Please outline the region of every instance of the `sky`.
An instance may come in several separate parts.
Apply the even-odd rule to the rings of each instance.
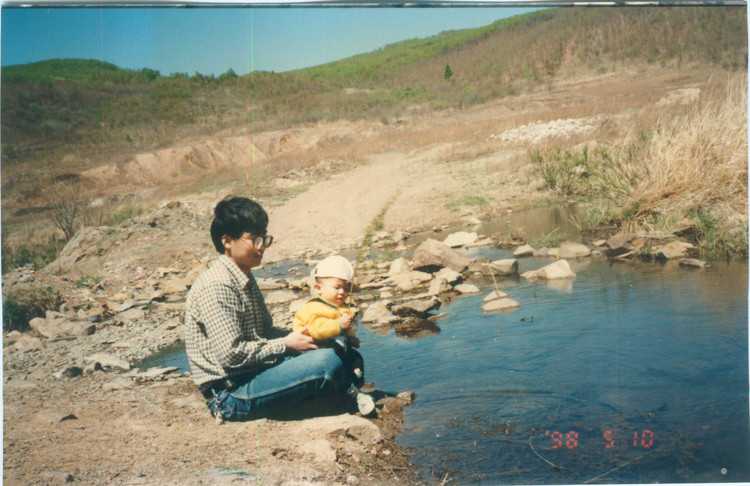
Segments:
[[[329,7],[237,8],[4,8],[1,12],[0,63],[4,66],[54,59],[76,58],[102,60],[127,69],[156,68],[163,76],[178,72],[191,75],[195,73],[220,75],[231,69],[240,75],[256,70],[281,72],[320,64],[375,50],[388,44],[408,39],[429,37],[443,31],[485,26],[499,19],[534,10],[529,8],[495,7],[473,8],[333,8]]]

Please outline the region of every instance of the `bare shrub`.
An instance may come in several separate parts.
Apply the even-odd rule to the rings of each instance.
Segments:
[[[79,192],[76,185],[62,181],[48,184],[43,190],[42,196],[51,208],[50,217],[54,225],[63,232],[66,240],[72,238],[78,228],[81,211],[81,202],[79,199]]]

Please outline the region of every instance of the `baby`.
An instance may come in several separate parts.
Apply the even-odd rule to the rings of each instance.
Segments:
[[[346,393],[356,399],[360,413],[365,416],[373,412],[375,407],[372,397],[358,390],[364,383],[364,366],[361,354],[352,348],[359,347],[360,342],[355,333],[354,326],[354,312],[346,305],[347,299],[355,289],[353,282],[354,271],[350,262],[342,256],[330,256],[318,263],[311,273],[310,284],[312,299],[301,308],[294,317],[293,330],[297,331],[307,326],[309,335],[316,341],[329,341],[344,365],[346,383],[350,385]]]

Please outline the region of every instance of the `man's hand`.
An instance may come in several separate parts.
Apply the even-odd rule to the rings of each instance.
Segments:
[[[339,320],[339,322],[341,329],[346,330],[351,328],[352,326],[352,318],[350,315],[346,314],[342,314]]]
[[[306,351],[318,349],[318,347],[314,342],[313,338],[309,334],[308,327],[306,326],[298,331],[292,332],[283,338],[285,344],[288,350],[294,351],[298,353],[301,353]]]

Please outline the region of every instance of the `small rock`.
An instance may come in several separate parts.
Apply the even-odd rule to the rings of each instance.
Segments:
[[[378,301],[368,307],[362,317],[362,323],[371,322],[391,322],[399,319],[387,308],[387,301]]]
[[[448,267],[458,272],[462,272],[469,266],[469,258],[444,244],[434,239],[428,238],[417,247],[414,252],[412,268],[416,270],[435,271],[441,268]]]
[[[462,294],[469,294],[478,293],[480,289],[476,286],[471,284],[460,284],[456,286],[455,285],[454,290],[455,290]]]
[[[418,287],[422,284],[432,279],[431,274],[418,271],[411,271],[406,273],[391,276],[391,280],[397,289],[403,292],[408,292]]]
[[[532,256],[534,253],[534,248],[531,246],[527,244],[520,246],[514,251],[513,255],[518,258],[521,257],[525,257]]]
[[[694,248],[691,244],[679,241],[675,241],[661,247],[657,249],[656,254],[657,258],[665,259],[669,259],[682,258],[686,256],[688,252]]]
[[[493,291],[484,298],[483,302],[488,302],[492,300],[495,300],[508,297],[508,294],[499,290],[494,290],[496,291]]]
[[[567,260],[562,259],[545,266],[538,270],[526,272],[520,276],[528,280],[546,279],[548,280],[559,279],[574,278],[577,276],[572,271]]]
[[[408,316],[427,317],[428,312],[438,309],[442,303],[436,298],[434,297],[431,299],[413,300],[405,302],[403,304],[392,307],[392,312],[397,315],[404,316]]]
[[[390,276],[406,273],[410,271],[409,264],[405,258],[398,258],[391,262],[390,267],[387,273]]]
[[[88,322],[81,322],[71,321],[63,317],[55,317],[51,318],[34,318],[29,322],[29,326],[37,333],[43,337],[48,338],[54,338],[66,336],[78,336],[95,334],[96,326]]]
[[[150,300],[157,300],[161,299],[166,296],[180,293],[188,291],[188,285],[183,279],[173,278],[160,283],[158,290],[154,291],[150,297]]]
[[[494,299],[484,303],[481,308],[483,312],[495,312],[514,309],[521,307],[519,303],[509,298],[501,298],[497,299]]]
[[[592,251],[585,245],[581,243],[575,242],[566,241],[561,244],[558,250],[557,258],[562,259],[572,259],[590,256]]]
[[[131,369],[131,365],[126,361],[109,354],[105,353],[97,353],[84,359],[88,362],[97,362],[104,368],[115,368],[127,371]]]
[[[63,471],[47,471],[42,474],[46,484],[60,484],[71,483],[75,481],[74,475]]]
[[[138,308],[132,308],[118,314],[117,315],[117,319],[124,322],[137,320],[142,319],[145,315],[144,309]]]
[[[700,269],[705,268],[711,266],[704,261],[702,261],[697,259],[689,258],[679,260],[679,265],[683,267],[690,268],[695,268]]]
[[[66,378],[74,378],[82,375],[84,370],[77,366],[69,366],[59,372],[53,374],[57,379]]]
[[[503,275],[512,275],[518,273],[518,260],[514,258],[512,259],[503,259],[492,261],[490,265],[491,269],[498,274]]]
[[[179,318],[175,317],[168,320],[163,323],[162,325],[165,330],[172,330],[177,328],[181,326],[181,321]]]
[[[269,293],[265,298],[265,303],[268,305],[277,305],[286,304],[295,300],[299,298],[298,294],[292,291],[284,290],[279,291],[274,291]]]
[[[461,232],[457,232],[449,235],[442,243],[451,248],[461,247],[473,244],[477,241],[478,237],[477,233]]]
[[[427,293],[434,296],[447,292],[451,291],[452,289],[451,285],[444,280],[443,279],[435,278],[431,283]]]
[[[443,268],[434,275],[434,279],[441,279],[449,284],[453,284],[461,280],[462,276],[460,273],[450,268]]]
[[[123,377],[119,377],[111,381],[102,385],[102,391],[112,391],[124,389],[133,389],[134,385],[133,381],[127,378]]]
[[[335,450],[334,449],[329,441],[325,439],[315,439],[300,446],[298,450],[302,454],[307,454],[313,456],[315,459],[316,463],[329,466],[333,466],[337,459]]]
[[[286,285],[284,283],[277,281],[273,279],[261,278],[257,278],[256,282],[260,290],[277,290],[286,288]]]
[[[23,353],[41,350],[43,347],[42,340],[36,337],[24,334],[18,338],[10,347],[10,350],[13,352]]]
[[[118,314],[119,313],[126,311],[131,308],[135,306],[136,302],[133,298],[130,298],[125,301],[117,307],[115,308],[114,313]]]
[[[145,371],[137,373],[134,376],[148,380],[152,380],[175,372],[180,368],[176,367],[153,367]]]
[[[414,403],[416,396],[415,392],[411,391],[405,391],[398,393],[396,397],[400,399],[405,401],[410,404]]]
[[[47,423],[53,424],[60,423],[67,420],[77,420],[77,417],[72,413],[67,411],[53,410],[48,410],[39,412],[35,415],[37,419]]]
[[[368,421],[369,425],[361,424],[350,426],[347,430],[347,436],[365,444],[378,444],[383,438],[377,426]]]
[[[632,252],[638,251],[642,243],[635,233],[623,233],[613,236],[607,240],[606,245],[608,248],[606,252],[609,257],[619,257]]]

